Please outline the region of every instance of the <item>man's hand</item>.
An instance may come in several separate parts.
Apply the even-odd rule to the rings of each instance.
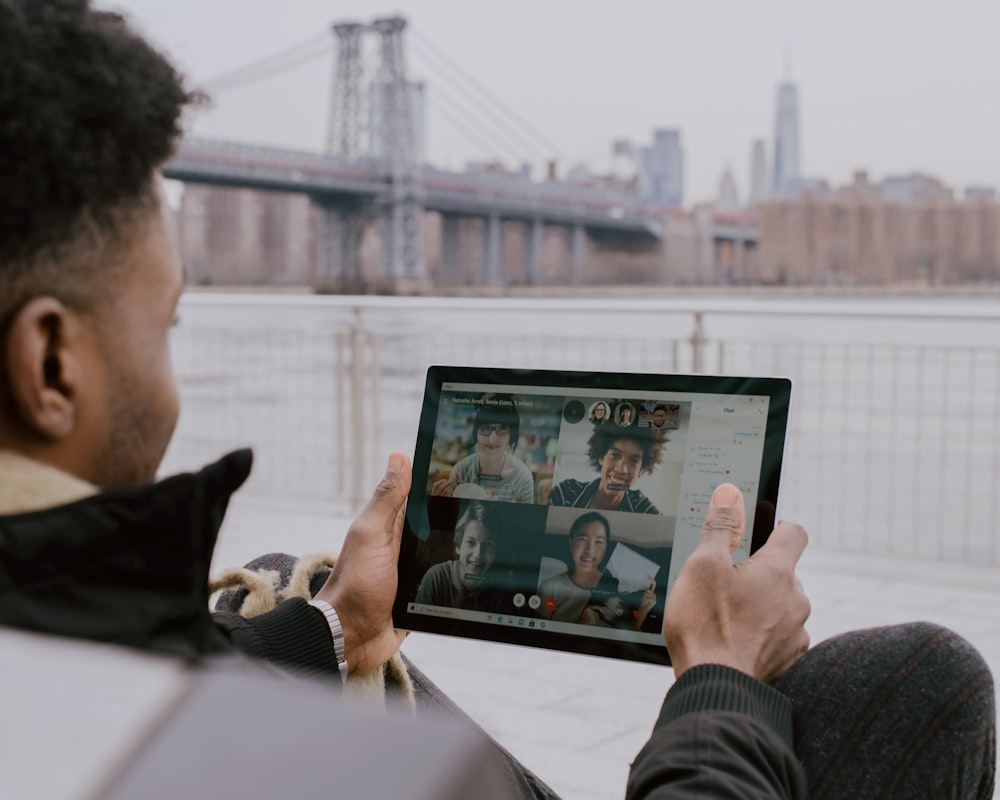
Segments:
[[[327,601],[336,610],[344,631],[345,657],[351,672],[366,673],[378,667],[393,656],[405,636],[394,631],[391,613],[397,586],[397,567],[406,501],[411,483],[411,470],[409,459],[403,453],[391,453],[386,472],[363,511],[351,524],[335,566],[325,584],[315,597]]]
[[[699,544],[682,569],[668,597],[663,626],[664,639],[677,677],[694,665],[713,663],[732,667],[768,683],[778,677],[808,648],[809,638],[804,627],[811,606],[793,570],[807,543],[806,531],[794,523],[779,522],[766,544],[747,560],[734,565],[731,556],[744,533],[745,515],[742,492],[732,484],[722,484],[714,492],[702,528]]]

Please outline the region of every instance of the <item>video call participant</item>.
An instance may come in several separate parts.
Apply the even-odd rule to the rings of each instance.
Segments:
[[[573,565],[569,570],[546,579],[539,586],[539,593],[543,601],[539,614],[553,620],[610,627],[611,623],[605,618],[605,597],[617,597],[617,583],[609,576],[605,579],[604,567],[611,540],[610,524],[606,517],[598,512],[590,512],[581,515],[573,521],[568,534],[568,543]],[[655,581],[643,593],[641,603],[631,624],[632,629],[640,630],[655,602]],[[548,610],[545,605],[554,600],[554,608]],[[594,592],[603,583],[602,591]]]
[[[630,487],[640,475],[652,473],[657,465],[661,463],[667,439],[665,435],[655,430],[634,428],[624,429],[602,427],[596,427],[588,441],[588,462],[600,472],[600,477],[589,483],[570,478],[562,481],[553,487],[549,499],[550,505],[656,514],[662,513],[642,492]]]
[[[626,427],[632,424],[632,406],[626,403],[620,405],[618,408],[618,418],[617,423],[619,426]]]
[[[674,424],[668,424],[671,420],[671,413],[667,406],[663,404],[656,404],[652,415],[651,426],[656,429],[668,430],[676,426],[677,407],[673,405],[673,415],[672,420]]]
[[[592,406],[589,418],[592,424],[597,425],[604,424],[611,421],[611,413],[608,405],[602,401],[598,401]]]
[[[534,501],[534,480],[531,472],[523,462],[514,455],[519,436],[520,422],[513,399],[505,395],[484,395],[475,416],[472,431],[474,452],[457,463],[448,478],[434,482],[429,493],[439,496],[461,496],[500,501],[530,503]]]
[[[472,503],[461,516],[456,526],[454,540],[457,555],[454,559],[432,566],[425,574],[417,590],[414,602],[469,610],[498,611],[505,609],[507,593],[498,587],[489,585],[490,573],[496,557],[496,530],[499,526],[496,516],[491,514],[485,503]]]

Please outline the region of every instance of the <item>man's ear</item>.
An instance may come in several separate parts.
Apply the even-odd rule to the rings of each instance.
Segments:
[[[4,341],[6,378],[13,403],[12,411],[25,432],[53,442],[62,439],[72,433],[77,417],[77,393],[80,376],[79,359],[74,347],[81,332],[79,322],[61,302],[45,295],[28,301],[13,318]]]

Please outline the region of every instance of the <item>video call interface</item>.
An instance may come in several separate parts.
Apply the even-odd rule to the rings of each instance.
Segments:
[[[659,644],[665,598],[685,558],[694,550],[711,493],[721,482],[731,482],[743,489],[747,511],[747,531],[733,558],[739,560],[749,555],[770,399],[765,395],[718,395],[678,392],[625,395],[619,390],[567,393],[564,388],[516,386],[501,392],[496,385],[445,382],[442,387],[426,471],[426,505],[409,524],[417,540],[412,574],[402,584],[408,613],[549,632],[653,644]]]

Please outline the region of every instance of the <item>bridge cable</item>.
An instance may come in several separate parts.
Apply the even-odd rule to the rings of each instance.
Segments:
[[[468,133],[474,133],[479,145],[486,144],[487,152],[498,149],[506,153],[516,162],[522,162],[530,157],[525,152],[523,142],[516,141],[503,131],[488,122],[483,123],[481,112],[472,109],[460,99],[456,100],[447,84],[434,82],[435,89],[429,92],[427,96],[437,111],[444,112],[455,125],[460,127]]]
[[[534,138],[537,144],[544,148],[545,152],[553,153],[565,159],[565,155],[560,147],[521,117],[509,106],[469,73],[456,61],[446,54],[426,37],[414,28],[411,32],[413,42],[442,61],[453,72],[459,76],[479,94],[487,98],[493,105],[504,111],[508,118],[520,125],[524,133]]]
[[[201,82],[202,87],[208,91],[223,91],[241,86],[279,74],[307,62],[332,53],[333,39],[325,33],[306,40],[264,57],[211,77]]]
[[[427,94],[431,102],[439,99],[444,101],[455,114],[465,118],[467,125],[475,123],[479,131],[479,142],[483,142],[483,137],[487,137],[493,142],[488,149],[501,149],[518,161],[528,160],[535,155],[548,158],[548,153],[540,152],[535,144],[526,140],[518,131],[503,127],[495,117],[479,107],[475,107],[467,99],[467,91],[462,86],[451,83],[443,79],[438,66],[420,63],[434,70],[432,88]],[[442,109],[442,104],[435,103],[435,108]],[[455,92],[466,97],[456,96]]]
[[[429,98],[430,105],[453,125],[457,129],[470,139],[483,148],[488,152],[495,149],[496,143],[490,141],[483,137],[481,132],[467,123],[461,115],[451,111],[448,107],[443,105],[432,95]],[[523,158],[521,155],[517,158]]]

